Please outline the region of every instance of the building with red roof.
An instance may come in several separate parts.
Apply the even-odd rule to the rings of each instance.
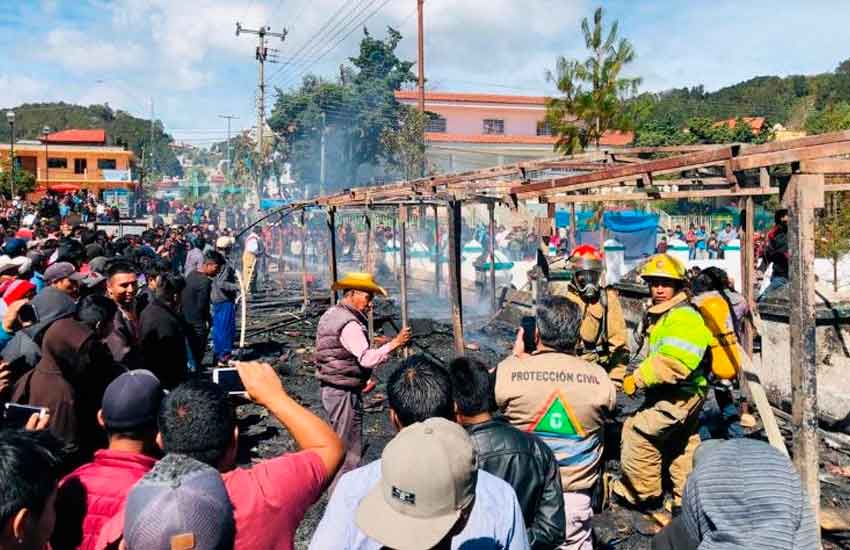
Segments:
[[[425,110],[436,116],[429,121],[425,135],[429,162],[440,167],[442,171],[455,172],[543,157],[551,157],[557,138],[553,136],[545,120],[547,98],[543,96],[529,96],[459,92],[425,91]],[[600,141],[600,148],[619,148],[629,146],[634,140],[633,132],[607,132]],[[396,91],[395,97],[403,105],[418,106],[418,90]]]
[[[107,137],[105,129],[67,129],[49,134],[38,141],[24,140],[16,142],[14,150],[17,169],[28,171],[36,177],[36,188],[33,199],[49,190],[60,192],[70,192],[86,188],[95,194],[106,189],[122,188],[132,190],[135,186],[132,169],[135,158],[133,152],[125,147],[107,145]],[[10,154],[10,143],[0,144],[0,158],[8,159]]]

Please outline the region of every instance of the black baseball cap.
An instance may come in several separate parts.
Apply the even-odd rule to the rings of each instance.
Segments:
[[[109,430],[124,430],[136,428],[155,423],[158,415],[161,402],[164,395],[159,379],[150,371],[145,369],[138,369],[123,373],[110,383],[104,393],[102,404],[102,413],[105,426]]]

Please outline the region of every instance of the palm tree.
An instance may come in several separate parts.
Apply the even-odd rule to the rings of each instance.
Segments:
[[[630,42],[625,38],[618,38],[618,22],[613,22],[606,36],[603,21],[603,8],[595,10],[592,29],[587,17],[583,19],[581,26],[586,46],[591,55],[585,60],[567,59],[562,56],[557,59],[555,72],[547,71],[547,80],[555,83],[563,97],[548,99],[546,121],[559,138],[555,147],[559,152],[572,153],[592,143],[598,147],[601,137],[610,129],[627,130],[634,126],[634,118],[625,101],[631,95],[636,94],[641,78],[621,78],[620,74],[625,65],[635,60],[635,52]]]

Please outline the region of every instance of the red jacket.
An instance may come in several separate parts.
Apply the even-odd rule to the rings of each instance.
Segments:
[[[96,451],[93,462],[81,466],[69,474],[60,482],[56,505],[57,522],[51,542],[53,550],[77,549],[90,550],[94,548],[101,528],[113,516],[123,510],[125,500],[132,486],[154,466],[156,459],[142,454],[105,449]]]

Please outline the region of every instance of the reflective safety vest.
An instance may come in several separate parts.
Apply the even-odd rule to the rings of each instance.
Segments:
[[[649,330],[649,353],[637,369],[637,373],[646,388],[656,386],[673,384],[687,391],[704,395],[708,384],[706,373],[702,367],[703,362],[712,339],[712,335],[699,312],[685,300],[665,311]]]

